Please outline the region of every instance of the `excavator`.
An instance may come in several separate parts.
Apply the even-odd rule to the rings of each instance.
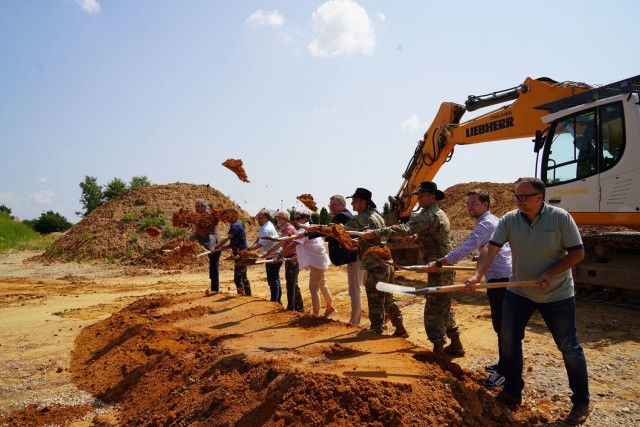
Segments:
[[[598,87],[576,82],[558,82],[548,78],[527,79],[519,86],[481,96],[470,95],[464,105],[448,102],[442,103],[433,122],[418,145],[402,177],[403,182],[397,195],[389,198],[390,207],[387,224],[408,221],[418,198],[411,194],[424,181],[431,181],[443,164],[451,160],[456,146],[522,138],[534,137],[532,150],[537,154],[534,174],[545,182],[547,187],[545,203],[566,209],[579,225],[640,227],[640,75]],[[574,268],[574,278],[579,291],[603,296],[615,302],[630,301],[632,305],[640,300],[640,232],[626,231],[584,237],[586,259]],[[396,258],[411,259],[411,243],[390,240],[389,244]],[[496,105],[493,110],[461,123],[463,114]]]

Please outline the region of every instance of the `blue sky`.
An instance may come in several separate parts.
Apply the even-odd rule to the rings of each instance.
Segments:
[[[252,214],[262,208],[301,207],[294,197],[310,192],[322,207],[334,193],[349,195],[358,187],[370,188],[379,207],[399,190],[404,170],[417,144],[443,101],[463,103],[470,94],[478,95],[516,86],[529,76],[605,84],[640,73],[640,57],[638,53],[640,1],[437,2],[415,1],[166,1],[46,0],[34,1],[0,0],[0,204],[6,204],[19,218],[37,218],[45,210],[55,210],[74,223],[80,219],[73,212],[81,210],[79,185],[86,175],[96,177],[102,186],[115,177],[128,181],[143,174],[156,184],[183,182],[212,185]],[[435,180],[440,188],[471,181],[509,182],[534,172],[535,156],[527,139],[456,148],[453,160],[440,170]],[[220,164],[228,158],[242,158],[251,183],[242,182]]]

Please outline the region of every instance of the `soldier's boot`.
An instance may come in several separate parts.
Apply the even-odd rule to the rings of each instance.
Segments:
[[[451,341],[450,345],[449,345],[444,348],[444,352],[451,356],[456,357],[462,357],[466,354],[460,339],[460,334],[451,337]]]
[[[433,353],[438,354],[444,354],[444,343],[440,342],[436,342],[438,343],[434,343],[433,349]]]
[[[401,324],[397,325],[393,334],[393,336],[398,337],[404,338],[408,338],[409,337],[409,333],[408,332],[404,326],[403,323],[399,323]]]

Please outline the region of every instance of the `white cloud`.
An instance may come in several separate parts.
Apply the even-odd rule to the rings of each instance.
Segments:
[[[417,114],[412,115],[412,116],[405,120],[401,123],[401,127],[402,131],[406,132],[410,132],[415,131],[418,127],[420,123],[419,124],[419,119]]]
[[[18,202],[18,198],[15,193],[11,192],[0,192],[0,204],[3,204],[10,208],[13,208],[10,205],[16,204]]]
[[[99,14],[101,10],[101,7],[97,0],[75,0],[76,3],[86,12],[90,14]]]
[[[372,23],[365,9],[352,0],[329,0],[320,6],[312,15],[312,27],[314,34],[314,38],[308,46],[309,53],[317,57],[329,57],[348,56],[355,53],[361,53],[370,57],[375,47],[376,40]]]
[[[386,16],[384,14],[380,13],[377,13],[373,15],[381,22],[386,22]]]
[[[49,180],[49,178],[47,177],[36,177],[36,181],[39,183],[43,184],[48,182]]]
[[[316,115],[328,114],[340,112],[337,106],[326,106],[324,107],[317,107],[313,109],[313,114]]]
[[[45,190],[40,190],[42,191],[37,191],[28,196],[26,202],[29,204],[38,204],[38,205],[51,203],[55,194],[51,191]]]
[[[249,24],[253,24],[257,26],[267,26],[275,28],[279,28],[283,26],[285,22],[285,18],[281,14],[276,11],[266,12],[263,10],[258,10],[253,13],[246,19],[245,23]]]

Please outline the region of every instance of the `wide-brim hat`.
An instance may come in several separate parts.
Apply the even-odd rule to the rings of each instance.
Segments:
[[[372,207],[372,208],[376,208],[376,204],[372,201],[372,192],[364,188],[357,188],[354,193],[353,195],[345,197],[348,198],[352,198],[357,197],[367,201],[368,205]]]
[[[415,195],[425,192],[431,192],[435,194],[437,200],[441,200],[445,198],[445,193],[437,189],[437,184],[431,181],[421,182],[419,189],[410,194]]]

